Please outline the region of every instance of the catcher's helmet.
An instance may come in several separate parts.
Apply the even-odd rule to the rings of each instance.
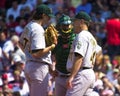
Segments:
[[[59,18],[58,23],[61,24],[67,25],[72,23],[71,18],[68,16],[64,14]]]

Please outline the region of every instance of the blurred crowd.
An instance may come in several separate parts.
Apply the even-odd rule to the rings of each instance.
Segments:
[[[80,11],[84,11],[88,13],[91,17],[93,21],[90,26],[90,30],[97,40],[102,49],[101,48],[101,53],[97,56],[94,68],[96,76],[96,81],[94,87],[94,91],[101,96],[120,96],[120,31],[114,35],[112,31],[108,31],[113,29],[113,31],[118,30],[120,30],[120,0],[0,0],[0,96],[28,96],[29,92],[28,85],[25,78],[24,73],[24,68],[26,59],[25,55],[20,48],[18,43],[19,41],[19,37],[23,31],[25,25],[31,20],[32,16],[34,13],[33,12],[37,5],[44,3],[50,7],[56,17],[51,19],[51,24],[52,22],[55,26],[57,23],[57,21],[59,17],[63,14],[69,15],[73,19],[74,15]],[[48,94],[50,95],[54,94],[54,80],[50,77],[49,87],[48,90]],[[118,27],[117,28],[115,27],[109,26],[110,22],[109,20],[114,20],[113,18],[119,19],[118,20],[117,24],[112,21],[111,22]]]

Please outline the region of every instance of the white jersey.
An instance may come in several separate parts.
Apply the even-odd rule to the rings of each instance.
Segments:
[[[2,49],[4,52],[9,54],[9,52],[14,51],[14,46],[11,40],[7,40],[9,41],[6,41]]]
[[[81,67],[93,67],[94,61],[95,63],[96,51],[97,43],[95,39],[90,32],[86,31],[82,31],[78,34],[77,35],[74,41],[73,42],[70,52],[68,58],[67,63],[67,67],[68,71],[71,71],[71,69],[75,59],[75,57],[74,53],[78,53],[79,54],[83,57],[83,61]]]
[[[0,46],[0,71],[4,70],[3,69],[3,61],[2,63],[3,55],[2,48]]]
[[[33,21],[29,22],[31,23],[28,23],[24,29],[24,31],[21,36],[20,39],[20,44],[21,42],[24,48],[24,51],[26,55],[27,61],[43,62],[45,62],[51,64],[51,52],[47,52],[49,53],[47,54],[42,57],[35,59],[37,58],[32,57],[31,53],[29,53],[33,50],[45,49],[44,48],[46,47],[45,40],[44,32],[45,32],[42,26],[41,26],[37,23]]]

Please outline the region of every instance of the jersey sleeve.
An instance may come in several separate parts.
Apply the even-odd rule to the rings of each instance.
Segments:
[[[85,56],[88,44],[86,40],[82,37],[78,37],[76,40],[74,53],[77,53],[83,56],[84,57]]]
[[[96,49],[96,53],[98,53],[102,51],[102,47],[97,44]]]
[[[34,29],[31,35],[31,50],[41,49],[45,48],[46,44],[45,46],[45,41],[44,30],[41,28],[43,27]]]

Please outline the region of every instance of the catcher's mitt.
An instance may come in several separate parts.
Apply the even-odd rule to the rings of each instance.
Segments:
[[[53,43],[56,44],[57,44],[58,32],[52,24],[50,24],[45,31],[45,36],[46,44],[47,46],[51,46]]]

